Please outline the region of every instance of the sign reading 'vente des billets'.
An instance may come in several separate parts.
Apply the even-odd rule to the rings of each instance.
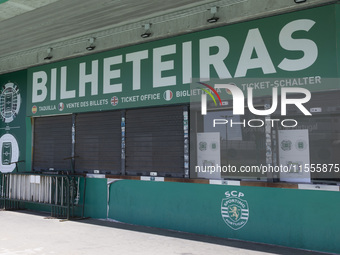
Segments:
[[[311,91],[323,91],[329,89],[338,89],[339,84],[323,82],[324,78],[337,77],[335,39],[335,26],[334,5],[317,8],[217,28],[132,46],[32,68],[28,69],[28,100],[27,115],[34,116],[78,112],[119,109],[190,102],[190,96],[196,92],[189,88],[192,79],[233,79],[254,78],[261,79],[299,77],[301,78],[287,82],[278,82],[277,86],[288,86],[305,87]],[[256,87],[257,95],[267,95],[271,89],[262,84]],[[246,90],[248,85],[242,86],[236,82],[240,89]]]

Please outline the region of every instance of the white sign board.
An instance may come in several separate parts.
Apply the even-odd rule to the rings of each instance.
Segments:
[[[282,166],[282,170],[280,174],[280,180],[290,182],[305,182],[310,183],[311,179],[310,173],[306,167],[308,167],[310,163],[309,142],[308,129],[302,130],[281,130],[278,132],[279,162],[280,166]]]
[[[197,133],[197,167],[198,165],[197,177],[199,178],[220,179],[222,174],[218,171],[213,171],[220,167],[220,132],[207,132],[205,133]]]

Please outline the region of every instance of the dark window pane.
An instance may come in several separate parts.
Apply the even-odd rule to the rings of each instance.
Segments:
[[[178,106],[174,107],[169,107],[127,110],[126,114],[126,170],[127,174],[148,174],[151,172],[156,172],[161,176],[171,175],[172,176],[183,176],[184,168],[184,141],[183,118],[183,107]]]
[[[76,115],[76,119],[75,128],[76,132],[75,139],[75,170],[78,172],[98,170],[113,173],[120,173],[121,163],[121,111],[111,111],[109,112],[81,113]]]
[[[34,118],[34,136],[33,159],[33,169],[37,171],[46,170],[50,168],[54,168],[56,170],[71,170],[71,160],[64,159],[71,157],[72,153],[72,115],[66,115],[64,116],[42,117]]]

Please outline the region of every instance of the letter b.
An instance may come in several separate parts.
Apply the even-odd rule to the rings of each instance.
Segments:
[[[46,85],[47,81],[47,76],[46,72],[42,71],[38,71],[40,72],[35,72],[33,73],[32,88],[32,103],[41,102],[45,100],[47,95],[47,89]],[[40,94],[39,92],[40,90]]]

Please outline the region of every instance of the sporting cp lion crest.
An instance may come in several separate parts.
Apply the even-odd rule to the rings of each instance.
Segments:
[[[245,195],[241,192],[233,191],[230,192],[228,190],[225,194],[227,198],[222,199],[221,207],[221,211],[222,217],[225,223],[231,228],[235,230],[238,230],[245,226],[249,218],[249,209],[248,202],[240,198],[244,196]]]

